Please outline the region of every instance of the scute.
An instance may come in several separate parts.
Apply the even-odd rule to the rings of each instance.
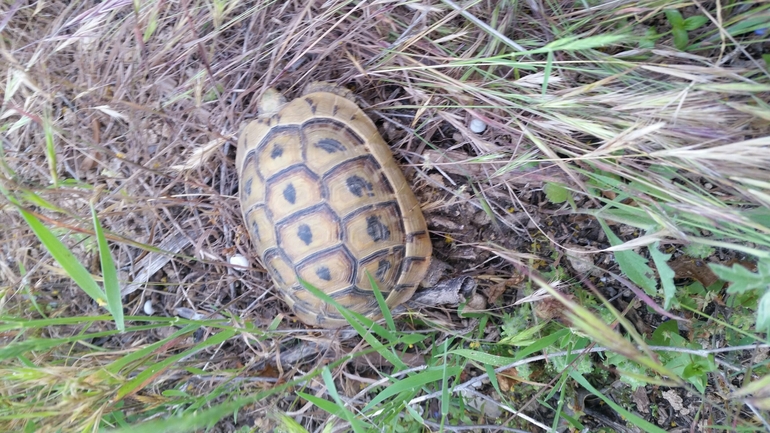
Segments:
[[[342,227],[337,215],[332,212],[327,205],[323,204],[291,215],[291,216],[275,225],[278,240],[277,245],[295,264],[302,260],[330,247],[342,244]]]
[[[418,203],[387,145],[380,136],[371,120],[341,92],[315,91],[276,108],[273,93],[268,94],[272,99],[263,105],[270,109],[270,116],[250,122],[240,134],[236,162],[240,185],[240,199],[244,222],[261,261],[270,274],[274,283],[299,319],[308,324],[326,327],[339,327],[347,323],[335,308],[321,301],[299,284],[300,279],[307,281],[346,307],[373,318],[379,317],[380,311],[369,278],[374,280],[391,308],[408,300],[425,274],[430,260],[431,246],[425,222]]]
[[[266,200],[267,206],[274,221],[279,221],[296,212],[305,209],[322,202],[321,187],[318,176],[303,166],[297,165],[274,176],[266,181]]]

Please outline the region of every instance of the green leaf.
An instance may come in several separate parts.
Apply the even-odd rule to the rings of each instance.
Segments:
[[[667,19],[671,25],[675,29],[677,28],[682,29],[684,26],[684,20],[681,14],[678,10],[674,9],[668,9],[664,11]]]
[[[37,351],[42,352],[58,346],[62,344],[62,339],[39,338],[28,338],[28,339],[5,344],[0,347],[0,361],[4,361],[9,359],[16,358],[33,351]]]
[[[421,415],[414,409],[412,405],[407,405],[405,408],[410,416],[421,425],[425,425],[425,421]]]
[[[165,338],[126,354],[126,355],[118,358],[104,368],[108,373],[118,375],[120,371],[133,363],[141,364],[142,360],[151,357],[153,353],[157,351],[165,345],[174,340],[192,333],[199,328],[199,324],[191,325],[186,326]]]
[[[752,15],[746,14],[734,24],[724,29],[728,34],[734,37],[744,34],[759,31],[766,31],[768,24],[768,17],[766,13],[756,13]],[[719,34],[711,35],[711,40],[715,40],[719,39]]]
[[[544,189],[547,198],[551,203],[555,204],[559,204],[565,202],[569,197],[569,190],[560,183],[550,182],[546,182]]]
[[[142,389],[149,384],[158,375],[159,375],[173,364],[191,356],[192,355],[212,346],[216,347],[237,334],[238,331],[226,329],[197,344],[191,348],[162,360],[153,364],[147,364],[145,369],[139,373],[120,387],[115,394],[115,400],[119,400]],[[196,325],[188,325],[188,327],[196,327]]]
[[[371,319],[358,313],[349,310],[341,306],[337,301],[304,280],[300,279],[299,283],[313,295],[335,307],[358,333],[379,353],[400,370],[408,368],[399,357],[392,350],[385,347],[376,337],[376,335],[393,345],[400,341],[397,335],[376,323]]]
[[[37,194],[31,191],[25,191],[23,190],[18,192],[21,199],[28,202],[32,205],[38,206],[44,209],[57,213],[67,214],[67,211],[49,202],[45,199]]]
[[[739,264],[734,264],[731,268],[720,264],[708,263],[711,270],[721,279],[731,283],[727,291],[730,294],[743,293],[747,291],[764,287],[770,282],[767,276],[764,277],[758,273],[752,272]]]
[[[625,207],[616,209],[610,208],[606,208],[599,211],[585,211],[583,212],[598,218],[603,217],[619,223],[627,225],[647,231],[651,231],[656,228],[660,227],[654,219],[650,218],[649,214],[638,208],[634,209]],[[615,203],[610,204],[614,205]]]
[[[770,333],[770,289],[763,294],[758,303],[757,315],[756,324],[757,331],[761,332]]]
[[[439,381],[446,376],[456,376],[461,370],[461,366],[452,366],[447,368],[439,367],[431,367],[419,373],[412,375],[407,378],[392,384],[382,391],[368,403],[362,412],[366,413],[381,402],[403,392],[410,392],[427,384]]]
[[[657,291],[657,283],[654,277],[654,272],[647,264],[647,260],[639,254],[631,250],[615,251],[614,255],[623,273],[636,284],[640,286],[648,295],[655,296]],[[621,244],[622,242],[607,225],[605,221],[598,219],[612,246]]]
[[[366,272],[366,276],[373,290],[374,295],[380,309],[383,314],[383,317],[389,330],[395,331],[395,324],[391,313],[388,307],[387,303],[382,294],[375,279],[371,275],[367,269]]]
[[[636,415],[632,412],[619,405],[607,397],[593,386],[580,374],[574,371],[568,371],[568,373],[574,380],[585,388],[589,392],[598,397],[619,414],[627,421],[642,429],[643,431],[651,433],[665,433],[665,430],[662,429]]]
[[[649,342],[655,345],[677,347],[685,345],[686,342],[679,334],[678,324],[676,320],[667,320],[658,325],[653,332]]]
[[[546,61],[543,73],[544,78],[541,87],[541,95],[545,96],[547,92],[549,79],[552,75],[552,71],[553,67],[554,59],[553,51],[548,51],[546,57]]]
[[[514,357],[514,361],[523,359],[527,356],[533,353],[538,352],[557,342],[561,338],[571,335],[571,332],[566,328],[565,328],[546,336],[535,342],[531,346],[524,347],[517,351]]]
[[[57,168],[57,163],[56,146],[54,138],[55,134],[53,124],[47,115],[42,118],[42,122],[46,147],[46,155],[48,163],[49,171],[51,178],[51,182],[54,188],[58,187],[59,181],[56,166]]]
[[[333,415],[340,417],[344,419],[345,415],[352,416],[351,428],[355,431],[361,431],[364,427],[359,420],[356,420],[354,415],[348,410],[332,402],[313,395],[301,392],[297,392],[297,395],[305,399],[309,402],[321,409]]]
[[[51,255],[65,271],[86,294],[96,301],[98,305],[109,308],[105,294],[85,267],[81,264],[70,250],[44,225],[32,214],[19,207],[20,213],[35,234]]]
[[[33,433],[38,431],[38,427],[35,421],[33,420],[29,420],[26,424],[24,428],[24,433]]]
[[[682,371],[682,377],[692,384],[701,392],[705,392],[705,388],[708,382],[708,374],[716,370],[716,365],[713,359],[713,354],[708,357],[691,357],[689,362]]]
[[[648,27],[645,32],[644,36],[639,42],[639,47],[642,48],[652,49],[655,45],[655,41],[660,37],[654,27]]]
[[[675,47],[683,52],[687,47],[689,42],[689,38],[686,30],[682,28],[674,28],[672,30],[674,42]]]
[[[531,53],[544,52],[581,50],[594,49],[613,45],[621,42],[630,37],[621,34],[617,35],[605,34],[582,38],[578,37],[567,37],[559,39],[549,43],[543,47],[529,52]]]
[[[278,430],[292,433],[308,433],[308,431],[298,422],[294,419],[284,414],[279,414],[277,418],[278,423],[283,430]]]
[[[465,358],[479,362],[485,365],[489,365],[497,367],[510,364],[514,362],[514,358],[500,356],[488,354],[484,352],[476,351],[468,349],[459,349],[448,352]]]
[[[704,259],[713,256],[715,253],[715,249],[709,245],[694,243],[684,246],[683,250],[686,255],[696,258]]]
[[[125,328],[123,309],[121,298],[120,286],[118,280],[116,267],[111,255],[109,247],[96,213],[95,208],[91,204],[91,210],[94,227],[98,245],[104,286],[109,310],[113,316],[118,330],[124,332]]]
[[[674,281],[675,273],[667,263],[671,256],[671,254],[665,254],[659,251],[659,242],[656,242],[648,247],[650,254],[657,269],[664,296],[664,308],[668,310],[675,296],[676,292],[676,287]]]
[[[538,339],[535,338],[542,328],[547,325],[547,322],[543,322],[543,323],[533,326],[527,328],[518,334],[506,337],[497,343],[500,344],[504,344],[518,346],[528,346],[534,343]]]
[[[225,93],[224,85],[218,84],[213,88],[209,89],[209,90],[204,96],[202,101],[207,102],[217,101],[221,94]]]
[[[695,15],[688,18],[684,20],[683,27],[685,30],[690,31],[696,30],[708,22],[710,20],[706,16],[700,15]]]
[[[322,377],[327,388],[327,392],[332,398],[336,404],[337,411],[339,411],[337,415],[350,423],[354,432],[359,433],[366,431],[365,427],[356,417],[356,415],[346,408],[344,403],[338,393],[336,387],[334,380],[328,366],[325,366],[322,371]],[[322,401],[326,403],[326,399]]]
[[[484,367],[486,373],[490,382],[491,383],[498,394],[501,394],[502,392],[500,388],[496,373],[491,365],[485,364]]]
[[[441,356],[442,360],[440,368],[442,369],[442,378],[440,388],[442,393],[441,396],[441,405],[442,423],[445,422],[451,405],[449,399],[450,391],[449,380],[450,376],[454,376],[459,374],[459,370],[453,374],[448,374],[447,353],[449,345],[450,339],[445,339],[442,346],[441,351],[445,353]]]
[[[158,7],[152,9],[148,20],[147,25],[143,34],[143,40],[145,43],[149,41],[158,26]]]

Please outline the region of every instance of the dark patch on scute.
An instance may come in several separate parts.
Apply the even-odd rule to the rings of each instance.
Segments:
[[[356,116],[355,114],[350,117],[350,121],[354,121],[356,120]]]
[[[365,179],[357,175],[352,175],[346,179],[346,185],[351,193],[358,197],[363,197],[365,191],[370,198],[374,195],[372,184]]]
[[[325,138],[318,141],[315,146],[320,148],[328,153],[343,152],[345,148],[338,140],[327,138]]]
[[[270,154],[270,158],[274,160],[282,156],[283,152],[283,147],[279,144],[276,143],[273,148]]]
[[[331,281],[331,274],[329,268],[326,266],[320,266],[322,267],[318,267],[315,271],[316,275],[321,279],[325,281]]]
[[[395,286],[393,290],[396,292],[401,292],[407,290],[411,290],[417,285],[415,284],[401,284],[396,286]]]
[[[307,224],[301,224],[298,228],[297,236],[306,244],[304,245],[310,245],[312,242],[312,231]]]
[[[425,231],[417,231],[419,232],[408,233],[406,236],[406,241],[407,243],[411,243],[415,241],[415,239],[419,236],[423,236],[427,234]]]
[[[379,260],[378,267],[375,273],[375,277],[381,282],[383,282],[386,274],[390,269],[392,265],[391,264],[388,260]]]
[[[317,109],[317,105],[314,104],[314,100],[311,98],[308,97],[304,100],[309,104],[312,114],[315,114]]]
[[[246,197],[251,195],[251,191],[253,180],[253,178],[249,178],[246,182],[244,186],[244,192]]]
[[[335,115],[336,115],[339,109],[339,106],[335,104],[333,107],[332,114]]]
[[[261,240],[259,233],[259,228],[257,223],[256,222],[252,222],[251,229],[252,233],[256,238],[257,242]]]
[[[296,191],[292,184],[290,183],[291,184],[287,185],[283,192],[283,196],[290,204],[294,204],[296,200]]]
[[[370,155],[366,155],[371,164],[373,165],[375,169],[379,170],[382,168],[380,164],[377,160],[373,155],[369,154]]]
[[[381,175],[381,185],[386,189],[389,194],[394,194],[393,186],[387,177],[383,172]]]
[[[276,279],[281,286],[285,285],[286,283],[282,276],[274,266],[270,266],[270,270],[271,270],[270,274]]]
[[[344,122],[333,118],[325,117],[313,117],[304,122],[301,127],[304,128],[311,128],[315,125],[321,125],[325,129],[331,129],[339,131],[343,131],[347,141],[354,145],[361,145],[365,143],[364,138],[360,136]]]
[[[367,217],[366,224],[367,222],[367,234],[376,242],[390,238],[390,232],[387,226],[382,223],[379,216],[372,215],[372,216]]]

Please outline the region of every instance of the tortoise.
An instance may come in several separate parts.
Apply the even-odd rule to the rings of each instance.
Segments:
[[[348,323],[336,308],[319,299],[300,284],[300,278],[327,294],[342,306],[375,319],[381,314],[368,276],[372,277],[390,309],[410,300],[427,271],[431,260],[432,248],[425,220],[418,202],[386,143],[371,120],[358,106],[348,90],[318,81],[307,86],[300,97],[287,103],[275,89],[268,89],[259,104],[259,117],[246,125],[239,135],[236,162],[239,179],[239,198],[244,222],[261,261],[284,299],[298,318],[307,324],[328,328],[338,328]]]

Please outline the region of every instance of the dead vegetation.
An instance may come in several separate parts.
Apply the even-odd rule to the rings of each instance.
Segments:
[[[0,75],[4,82],[0,121],[0,323],[0,431],[86,431],[112,428],[153,431],[163,428],[191,431],[215,424],[215,431],[270,431],[275,428],[340,431],[439,431],[475,426],[476,431],[524,431],[671,428],[727,432],[732,426],[769,428],[767,395],[738,389],[767,377],[767,334],[754,327],[761,292],[742,297],[705,283],[695,289],[688,281],[715,281],[703,263],[742,264],[750,271],[770,257],[770,119],[767,63],[767,4],[671,3],[666,8],[706,19],[682,26],[657,2],[605,2],[598,5],[490,2],[232,2],[214,0],[197,2],[6,2],[0,6]],[[484,313],[459,315],[457,311],[422,311],[398,322],[397,336],[361,339],[308,329],[292,319],[255,257],[240,218],[233,145],[240,125],[255,116],[258,97],[270,86],[294,97],[311,80],[331,81],[351,89],[391,146],[423,206],[444,275],[476,277],[488,303]],[[121,281],[127,332],[119,333],[103,307],[84,293],[32,232],[18,209],[29,211],[63,241],[92,275],[102,275],[90,208],[92,204],[104,229]],[[658,361],[643,345],[663,346],[656,330],[674,324],[667,345],[691,357]],[[528,297],[549,279],[566,295],[528,306]],[[228,260],[238,253],[251,260],[249,272],[237,271]],[[210,150],[194,168],[179,169],[201,147]]]

